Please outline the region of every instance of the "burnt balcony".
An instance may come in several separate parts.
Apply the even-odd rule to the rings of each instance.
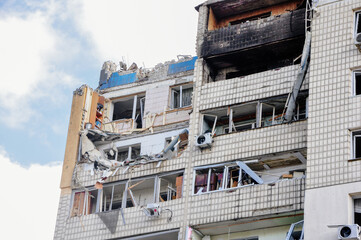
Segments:
[[[293,64],[294,59],[298,57],[302,52],[305,34],[305,26],[304,22],[305,14],[305,9],[294,10],[278,16],[273,16],[266,18],[230,26],[216,30],[210,31],[204,34],[203,41],[201,46],[200,57],[204,58],[214,71],[231,67],[237,67],[239,72],[238,76],[246,75]]]

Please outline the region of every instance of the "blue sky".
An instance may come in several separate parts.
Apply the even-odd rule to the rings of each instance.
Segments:
[[[134,61],[139,65],[151,67],[158,63],[176,58],[177,54],[194,54],[197,14],[194,8],[198,1],[93,1],[89,0],[77,1],[58,1],[30,0],[26,1],[6,0],[0,2],[0,28],[2,35],[6,34],[5,40],[1,40],[0,50],[6,53],[0,57],[1,68],[7,72],[3,76],[1,87],[5,92],[0,94],[1,101],[0,112],[2,116],[0,128],[0,143],[12,160],[26,166],[35,163],[45,164],[52,162],[61,162],[63,157],[72,95],[72,91],[83,83],[96,88],[102,63],[107,60],[118,61],[124,59],[130,64]]]
[[[195,47],[197,20],[197,13],[193,7],[204,1],[194,0],[141,0],[0,0],[0,103],[0,161],[3,169],[12,169],[1,175],[0,181],[7,182],[12,178],[12,188],[8,188],[9,194],[22,196],[18,188],[31,188],[37,184],[47,188],[47,192],[54,190],[53,194],[44,195],[42,188],[32,190],[31,195],[37,196],[32,204],[41,204],[44,216],[35,210],[31,210],[39,219],[25,223],[32,234],[25,236],[37,236],[29,239],[51,239],[54,228],[61,171],[61,164],[63,160],[73,90],[85,83],[93,88],[97,88],[101,67],[104,61],[111,60],[118,64],[120,60],[125,60],[129,66],[134,61],[140,66],[153,67],[158,63],[176,59],[177,54],[186,54],[195,55]],[[1,199],[0,204],[7,206],[14,203]],[[44,224],[48,226],[48,232],[38,230]],[[11,211],[8,216],[4,212],[0,218],[11,218]],[[11,221],[7,221],[9,225],[8,232],[12,232]],[[18,225],[18,220],[14,219],[14,224]]]

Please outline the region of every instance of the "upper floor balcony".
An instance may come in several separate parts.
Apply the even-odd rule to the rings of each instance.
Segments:
[[[229,22],[228,26],[213,30],[208,30],[200,37],[200,41],[198,54],[206,60],[216,74],[219,70],[227,68],[235,68],[235,73],[234,77],[246,75],[293,64],[295,59],[301,54],[304,42],[305,30],[305,22],[304,24],[305,12],[304,8],[287,12],[280,15],[273,15],[256,20],[241,22],[233,25]]]

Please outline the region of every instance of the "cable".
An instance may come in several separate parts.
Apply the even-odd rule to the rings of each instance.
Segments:
[[[163,209],[169,211],[171,214],[169,218],[168,217],[167,222],[170,222],[172,220],[173,212],[169,209]]]

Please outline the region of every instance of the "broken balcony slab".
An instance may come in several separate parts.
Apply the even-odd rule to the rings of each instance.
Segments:
[[[218,18],[223,18],[242,13],[258,9],[267,7],[286,2],[291,2],[288,0],[266,0],[268,1],[262,0],[240,0],[242,1],[236,0],[210,0],[206,2],[203,4],[213,9],[212,10]],[[200,9],[197,5],[196,10]]]
[[[138,68],[137,64],[133,63],[127,70],[125,65],[122,61],[119,66],[118,72],[115,63],[109,61],[105,62],[101,71],[100,76],[99,85],[99,89],[103,91],[107,89],[138,82],[140,83],[143,82],[156,79],[160,80],[169,77],[175,77],[181,73],[186,74],[192,74],[197,57],[193,57],[184,55],[178,55],[183,56],[176,61],[174,60],[163,63],[158,64],[153,68],[148,68],[142,67]]]

